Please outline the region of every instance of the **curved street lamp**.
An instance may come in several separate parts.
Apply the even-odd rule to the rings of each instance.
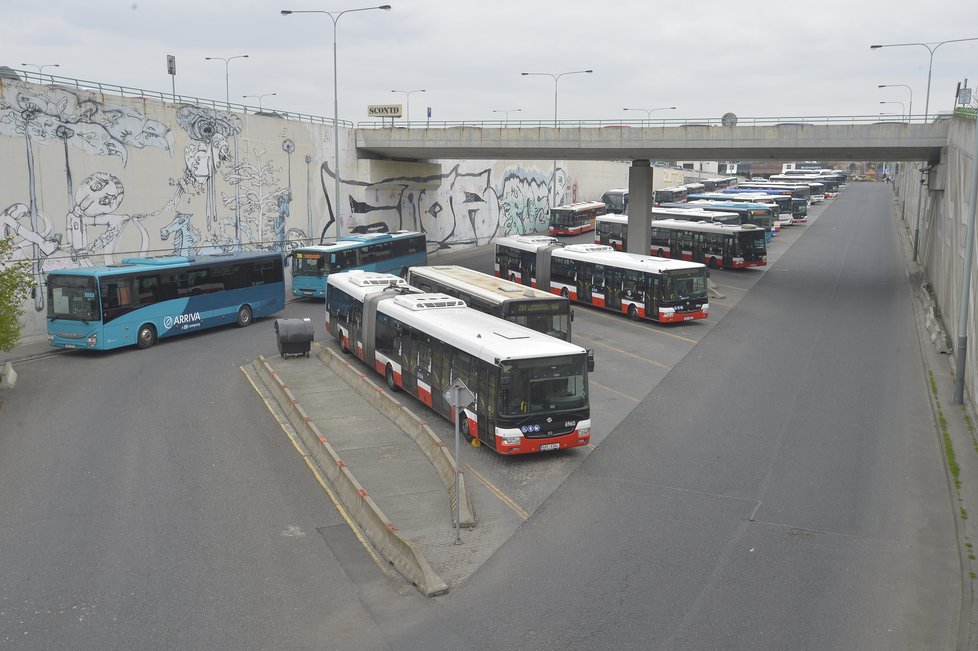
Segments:
[[[901,112],[900,114],[902,118],[906,113],[906,107],[903,102],[897,101],[880,101],[879,104],[897,104],[901,106]]]
[[[404,93],[406,97],[406,122],[410,123],[410,95],[414,93],[423,93],[427,91],[424,89],[417,89],[413,90],[391,90],[392,93]]]
[[[216,60],[223,61],[225,65],[226,93],[226,104],[230,107],[229,96],[229,64],[231,60],[241,58],[249,58],[249,55],[245,54],[243,55],[237,55],[229,57],[205,57],[205,60]]]
[[[908,118],[912,117],[912,106],[913,94],[911,86],[904,84],[879,84],[877,88],[900,87],[908,88],[909,96]]]
[[[243,99],[254,98],[258,98],[258,105],[259,111],[262,111],[262,98],[270,96],[276,96],[278,93],[273,92],[271,93],[260,94],[250,95],[243,95],[242,97]]]
[[[333,41],[334,103],[334,120],[335,168],[334,172],[335,180],[335,193],[334,200],[336,204],[336,233],[340,236],[340,182],[338,99],[337,33],[337,22],[344,14],[372,10],[391,10],[391,5],[374,6],[336,11],[314,10],[281,10],[281,15],[304,14],[312,13],[328,15],[333,22]]]
[[[21,63],[21,66],[27,66],[34,67],[38,69],[38,73],[39,75],[43,74],[44,68],[53,67],[55,68],[60,67],[59,64],[39,64],[25,63]]]
[[[504,119],[507,123],[509,119],[509,113],[514,112],[520,112],[523,110],[520,108],[513,109],[492,109],[492,113],[504,113]]]
[[[676,109],[675,105],[670,107],[660,107],[647,109],[643,108],[635,108],[625,107],[621,109],[624,111],[644,111],[646,114],[647,120],[651,121],[651,113],[655,111],[670,110],[674,110]]]
[[[929,98],[931,83],[933,57],[936,50],[942,45],[949,43],[972,41],[978,40],[978,37],[970,37],[972,38],[955,39],[934,43],[910,43],[888,44],[875,44],[870,46],[870,49],[877,49],[889,47],[916,46],[921,46],[926,48],[929,52],[929,60],[926,97],[925,104],[925,113],[924,120],[927,121],[929,113]]]
[[[521,72],[521,76],[546,76],[551,77],[554,81],[554,128],[558,127],[557,98],[558,82],[561,77],[569,75],[582,74],[590,74],[594,71],[588,68],[587,70],[571,71],[558,73],[542,72]],[[556,160],[553,160],[553,167],[552,192],[551,207],[556,203]]]

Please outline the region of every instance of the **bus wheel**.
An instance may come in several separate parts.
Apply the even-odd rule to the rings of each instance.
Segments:
[[[716,258],[715,257],[711,257],[708,262],[708,266],[712,269],[717,269],[719,268],[719,264]]]
[[[251,324],[252,320],[252,311],[249,305],[244,305],[238,310],[236,326],[241,327],[245,327]]]
[[[628,309],[628,315],[630,319],[634,320],[638,320],[639,318],[637,309],[635,305],[630,305]]]
[[[466,417],[464,412],[461,412],[461,418],[460,429],[462,434],[467,442],[471,443],[474,437],[471,435],[470,428],[469,419]]]
[[[565,287],[561,289],[561,296],[565,299],[569,297],[569,293],[567,288]]]
[[[512,282],[515,283],[517,282],[515,274],[511,274],[509,279],[511,283]]]
[[[657,252],[657,257],[664,257],[664,250],[661,248],[659,248]]]
[[[346,345],[345,346],[345,341],[343,333],[340,329],[337,332],[337,342],[341,352],[346,353],[350,352]]]
[[[392,391],[400,391],[400,387],[397,386],[392,366],[388,364],[386,368],[386,377],[387,383],[389,387]]]
[[[144,324],[139,329],[137,336],[137,346],[141,349],[151,348],[157,341],[157,334],[153,325],[149,324]]]

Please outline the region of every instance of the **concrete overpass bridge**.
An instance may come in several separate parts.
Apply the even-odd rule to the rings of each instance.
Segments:
[[[647,254],[651,237],[647,226],[653,203],[651,160],[780,160],[923,161],[936,168],[948,143],[950,119],[909,122],[882,121],[877,117],[828,117],[785,121],[772,118],[749,118],[731,126],[718,121],[651,124],[647,121],[639,123],[564,122],[552,123],[417,123],[399,127],[375,123],[361,123],[356,130],[357,157],[409,161],[448,159],[535,160],[629,160],[629,252]]]

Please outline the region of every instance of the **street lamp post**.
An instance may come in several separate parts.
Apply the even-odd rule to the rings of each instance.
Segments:
[[[645,111],[648,121],[651,121],[651,113],[655,111],[668,110],[674,110],[676,109],[675,105],[670,107],[660,107],[648,109],[642,108],[634,108],[626,107],[621,110],[626,111]]]
[[[504,119],[507,123],[509,120],[509,113],[514,112],[520,112],[523,110],[520,108],[513,109],[492,109],[492,113],[504,113]]]
[[[969,38],[948,40],[935,43],[911,43],[889,44],[875,44],[870,46],[871,49],[878,49],[886,47],[921,46],[926,48],[929,53],[929,60],[924,122],[927,122],[929,114],[929,97],[931,84],[933,57],[936,50],[943,44],[978,40],[978,36]],[[918,195],[918,204],[914,234],[912,260],[917,261],[918,255],[919,234],[924,190],[922,186]]]
[[[902,102],[898,101],[880,101],[880,104],[897,104],[901,106],[901,111],[900,115],[902,117],[906,115],[906,106]]]
[[[406,122],[410,123],[410,95],[414,93],[423,93],[427,91],[424,89],[417,89],[413,90],[391,90],[392,93],[404,93],[406,97]]]
[[[929,60],[927,86],[925,105],[925,114],[924,118],[926,123],[929,113],[929,97],[931,84],[933,57],[935,52],[940,46],[948,43],[952,43],[978,40],[977,36],[968,38],[948,40],[935,43],[910,43],[888,44],[875,44],[870,46],[871,49],[878,49],[888,47],[917,46],[925,47],[929,52]]]
[[[521,72],[521,76],[550,76],[554,81],[554,126],[556,130],[558,125],[557,100],[558,82],[561,77],[569,75],[580,74],[590,74],[594,71],[588,68],[587,70],[571,71],[558,73],[542,72]],[[552,194],[551,203],[551,208],[555,206],[556,202],[556,158],[553,162]]]
[[[219,60],[224,62],[225,66],[226,94],[226,104],[230,110],[229,93],[229,64],[231,60],[241,58],[249,58],[249,55],[245,54],[243,55],[236,55],[229,57],[205,57],[205,60]]]
[[[272,93],[259,94],[251,95],[243,95],[242,97],[243,99],[254,98],[258,98],[258,105],[259,111],[262,111],[262,98],[270,96],[275,96],[278,94],[274,92]]]
[[[25,63],[21,63],[21,66],[28,67],[26,66],[34,67],[38,69],[38,74],[39,76],[43,74],[44,68],[53,67],[55,68],[60,67],[59,64],[39,64]]]
[[[879,84],[877,88],[899,87],[903,87],[908,89],[909,93],[908,122],[912,117],[912,106],[913,94],[911,86],[904,84]]]
[[[326,14],[331,18],[333,25],[334,110],[334,122],[335,168],[334,172],[335,180],[335,194],[334,199],[336,203],[336,234],[340,235],[340,221],[339,209],[340,205],[339,136],[338,101],[338,75],[337,52],[337,23],[341,16],[348,13],[372,10],[376,9],[383,10],[390,10],[392,5],[382,5],[369,7],[350,9],[339,11],[311,10],[280,10],[282,15],[306,13]]]

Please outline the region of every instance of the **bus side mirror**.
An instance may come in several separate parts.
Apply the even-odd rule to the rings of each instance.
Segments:
[[[587,349],[587,369],[589,372],[593,372],[595,367],[594,358],[594,349]]]
[[[505,371],[500,374],[500,389],[505,391],[510,389],[512,380],[512,376],[510,372]]]

